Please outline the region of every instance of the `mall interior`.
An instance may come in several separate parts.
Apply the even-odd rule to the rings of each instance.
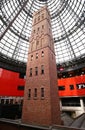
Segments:
[[[85,130],[85,0],[22,0],[2,0],[0,3],[0,125],[1,123],[0,129],[5,130],[7,126],[10,130],[14,128],[14,130],[24,130],[30,129],[34,130],[37,129],[44,130],[42,129],[57,130],[79,130],[77,129]],[[56,80],[54,79],[56,75]]]

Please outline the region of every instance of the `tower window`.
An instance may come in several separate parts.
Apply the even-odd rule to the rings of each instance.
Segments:
[[[30,76],[32,76],[32,68],[30,68]]]
[[[42,19],[44,19],[44,14],[42,14]]]
[[[38,16],[38,21],[40,21],[40,16]]]
[[[37,97],[37,88],[35,88],[34,91],[34,97]]]
[[[35,75],[38,75],[38,67],[35,67]]]
[[[42,51],[41,57],[44,57],[44,52]]]
[[[38,42],[37,40],[36,45],[39,45],[39,41]]]
[[[28,89],[28,99],[32,98],[31,97],[31,89]]]
[[[31,62],[33,59],[33,55],[31,55]]]
[[[36,53],[36,59],[38,59],[38,53]]]
[[[39,46],[39,41],[40,40],[36,41],[36,50]]]
[[[44,74],[44,65],[41,65],[41,74]]]
[[[44,96],[44,88],[41,88],[41,98],[45,97]]]
[[[36,23],[36,17],[34,20],[34,23]]]
[[[44,29],[44,25],[42,25],[42,29]]]
[[[35,29],[33,32],[35,33]]]

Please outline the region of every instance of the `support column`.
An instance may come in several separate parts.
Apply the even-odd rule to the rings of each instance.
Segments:
[[[81,112],[84,113],[85,112],[84,107],[84,103],[82,98],[80,98],[80,100]]]
[[[79,111],[75,111],[76,115],[76,117],[80,116],[81,114],[85,113],[84,107],[84,103],[82,98],[80,98],[80,110]]]
[[[62,111],[62,102],[60,98],[60,111]]]

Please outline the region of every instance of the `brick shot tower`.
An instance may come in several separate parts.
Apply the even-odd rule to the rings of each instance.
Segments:
[[[29,50],[28,57],[27,67],[26,74],[26,82],[25,89],[23,106],[22,115],[22,122],[28,124],[46,126],[50,126],[55,124],[60,125],[61,123],[60,109],[58,92],[57,87],[57,80],[56,65],[54,49],[54,45],[53,40],[51,28],[50,17],[49,11],[48,11],[46,6],[34,13],[33,18],[32,33],[31,33]]]

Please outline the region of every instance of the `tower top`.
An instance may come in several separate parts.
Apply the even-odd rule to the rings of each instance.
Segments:
[[[33,13],[33,17],[36,15],[38,15],[44,11],[45,9],[48,13],[49,16],[50,14],[46,5],[42,7],[37,11]]]
[[[48,19],[49,22],[50,20],[50,13],[47,7],[48,6],[45,6],[43,7],[37,11],[35,13],[34,11],[33,18],[33,25],[32,23],[33,26],[37,23],[43,20],[44,19]],[[41,17],[42,17],[42,18],[41,19]]]
[[[54,44],[53,40],[51,27],[50,14],[47,8],[47,6],[42,7],[40,10],[39,10],[33,14],[33,17],[32,30],[31,36],[29,41],[30,41],[29,53],[37,50],[40,49],[47,47],[49,47],[54,53]]]

